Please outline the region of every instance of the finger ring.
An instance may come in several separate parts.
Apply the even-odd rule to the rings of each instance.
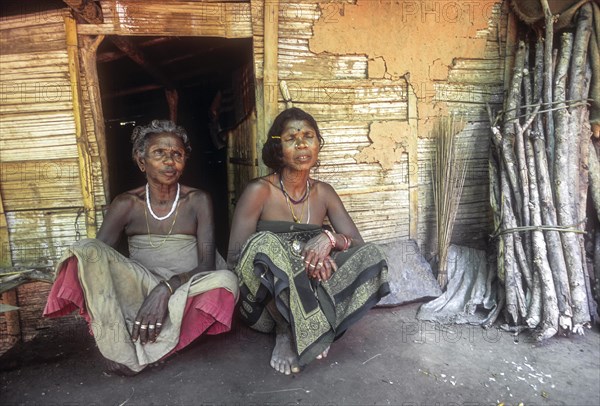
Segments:
[[[145,330],[149,327],[146,325],[142,325],[141,324],[140,329]]]
[[[311,263],[308,261],[303,261],[308,265]]]
[[[150,325],[147,327],[151,330],[155,329],[155,325]]]
[[[135,321],[134,323],[135,325],[139,325],[142,323],[139,321]]]
[[[158,322],[156,323],[156,327],[161,327],[162,325],[162,323]]]
[[[318,267],[322,267],[323,265],[322,261],[321,263],[320,261],[317,265]]]
[[[311,264],[308,265],[312,268],[315,268],[315,265]]]

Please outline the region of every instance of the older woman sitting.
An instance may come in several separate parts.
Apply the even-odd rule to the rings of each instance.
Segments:
[[[300,367],[314,359],[326,356],[331,343],[389,292],[386,260],[381,250],[375,245],[365,243],[335,190],[328,184],[310,177],[310,170],[318,163],[318,156],[323,140],[316,122],[312,116],[296,107],[282,112],[274,121],[263,149],[262,159],[274,172],[249,184],[239,200],[235,211],[229,245],[228,264],[240,277],[241,300],[240,313],[250,326],[264,332],[276,331],[276,340],[271,359],[271,367],[282,373],[299,372]],[[322,226],[327,217],[333,229]]]
[[[100,352],[108,361],[109,372],[130,375],[182,348],[202,334],[217,334],[229,331],[238,291],[236,277],[222,261],[221,270],[215,270],[214,224],[211,199],[206,192],[178,183],[191,149],[186,131],[172,122],[155,120],[151,124],[135,128],[132,136],[134,160],[147,179],[147,184],[117,196],[109,207],[96,239],[87,239],[76,242],[67,249],[57,266],[57,274],[44,312],[44,316],[55,317],[68,314],[77,308],[89,323]],[[125,257],[114,249],[122,233],[128,237],[130,258]]]

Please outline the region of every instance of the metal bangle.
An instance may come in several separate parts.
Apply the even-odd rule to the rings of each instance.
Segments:
[[[161,283],[165,285],[166,285],[166,286],[169,290],[171,295],[173,295],[174,291],[172,287],[168,282],[167,280],[162,280],[158,283]]]
[[[323,231],[327,236],[330,241],[331,245],[333,249],[336,247],[336,242],[335,238],[332,233],[328,230],[323,230]]]

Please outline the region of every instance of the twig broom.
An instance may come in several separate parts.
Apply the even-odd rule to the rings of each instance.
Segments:
[[[438,282],[443,290],[446,286],[448,281],[447,268],[448,270],[447,259],[452,234],[466,175],[469,155],[464,155],[464,149],[457,148],[456,137],[464,128],[465,124],[462,117],[458,118],[453,115],[449,117],[440,117],[434,125],[433,135],[436,139],[436,152],[433,167],[433,191],[436,219],[438,256],[439,261]]]

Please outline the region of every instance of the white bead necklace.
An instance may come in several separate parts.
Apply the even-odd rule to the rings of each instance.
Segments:
[[[164,220],[168,218],[172,215],[176,208],[178,203],[180,192],[180,185],[178,182],[177,187],[177,193],[171,209],[168,214],[162,217],[158,217],[153,211],[151,207],[150,200],[149,185],[147,182],[146,187],[146,203],[149,211],[153,218],[154,218],[159,221],[160,221]]]

